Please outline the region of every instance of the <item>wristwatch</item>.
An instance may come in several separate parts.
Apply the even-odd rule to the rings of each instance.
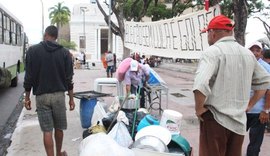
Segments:
[[[267,110],[263,110],[264,112],[268,114],[269,113],[269,109],[265,109]]]

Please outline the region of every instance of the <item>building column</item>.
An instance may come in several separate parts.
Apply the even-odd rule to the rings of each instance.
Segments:
[[[96,33],[97,33],[96,37],[97,35],[96,49],[97,47],[96,52],[96,54],[97,58],[96,58],[99,62],[101,59],[101,49],[100,51],[101,47],[101,29],[99,28],[95,29],[97,30]]]

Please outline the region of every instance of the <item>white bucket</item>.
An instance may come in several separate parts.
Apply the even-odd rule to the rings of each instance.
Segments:
[[[160,123],[160,125],[166,128],[170,131],[172,135],[175,134],[180,134],[180,129],[182,117],[183,115],[180,113],[176,111],[167,109],[168,110],[164,110],[164,111],[161,118]]]

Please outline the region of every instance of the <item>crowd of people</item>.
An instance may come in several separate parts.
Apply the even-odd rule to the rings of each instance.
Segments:
[[[211,20],[206,28],[202,32],[207,32],[209,47],[204,52],[201,57],[195,77],[193,89],[195,104],[195,111],[200,123],[199,156],[242,156],[242,147],[245,135],[249,131],[249,143],[246,152],[246,156],[255,156],[259,155],[261,145],[263,141],[264,133],[267,122],[269,122],[270,100],[270,64],[270,50],[263,47],[261,43],[255,42],[246,48],[239,44],[233,36],[234,25],[231,19],[222,15],[218,15]],[[31,89],[36,97],[37,111],[39,123],[43,134],[44,145],[48,156],[54,155],[54,139],[57,155],[66,155],[66,151],[62,151],[63,133],[67,126],[65,99],[65,92],[68,91],[70,111],[74,109],[75,105],[73,98],[73,68],[72,57],[68,50],[64,48],[56,42],[58,31],[55,26],[48,26],[45,31],[44,41],[29,48],[26,54],[26,71],[24,80],[25,96],[25,108],[30,111],[31,107],[30,93]],[[127,94],[137,94],[143,92],[143,87],[149,77],[149,72],[145,71],[145,67],[138,64],[149,64],[146,57],[135,54],[125,75],[124,79]],[[116,56],[109,50],[103,61],[106,68],[107,77],[113,77],[113,74],[116,70]],[[143,102],[141,102],[141,107],[145,107]]]
[[[145,89],[146,83],[149,77],[149,71],[146,66],[143,65],[148,64],[144,54],[141,58],[138,53],[134,53],[136,54],[130,56],[133,60],[131,61],[129,65],[130,67],[126,72],[123,80],[126,87],[126,94],[128,95],[132,94],[135,95],[140,94],[140,106],[141,108],[145,108]],[[111,78],[113,77],[113,73],[116,72],[117,67],[116,62],[116,56],[114,53],[113,55],[111,51],[107,51],[102,58],[103,65],[106,70],[107,76],[107,78]]]

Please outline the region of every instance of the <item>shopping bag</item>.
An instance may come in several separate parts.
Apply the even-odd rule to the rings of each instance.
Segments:
[[[122,122],[117,122],[112,129],[108,134],[110,136],[121,146],[124,147],[129,147],[133,142],[133,141],[124,123]]]
[[[92,117],[91,122],[93,125],[97,124],[97,123],[99,120],[102,125],[102,119],[108,117],[108,116],[105,111],[103,107],[99,101],[98,101],[95,107],[94,106],[94,111]]]

